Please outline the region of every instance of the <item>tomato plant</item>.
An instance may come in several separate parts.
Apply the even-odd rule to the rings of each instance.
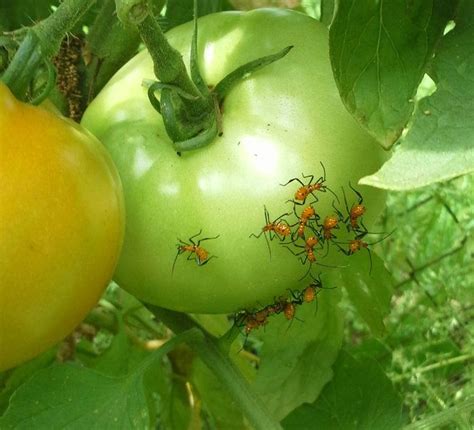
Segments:
[[[124,218],[122,190],[120,180],[110,158],[97,140],[78,125],[47,110],[22,103],[16,100],[5,85],[0,84],[0,302],[2,307],[0,315],[0,369],[9,368],[31,358],[50,347],[70,333],[96,303],[110,279],[114,270],[123,238]]]
[[[245,79],[230,92],[222,106],[222,135],[207,147],[178,155],[169,141],[159,114],[150,106],[142,80],[153,78],[153,64],[146,50],[140,53],[122,68],[90,105],[84,116],[82,124],[100,138],[112,155],[123,180],[127,213],[127,225],[124,247],[116,274],[117,283],[141,299],[171,309],[189,312],[210,313],[231,312],[269,302],[287,290],[302,288],[300,279],[308,268],[275,240],[271,241],[271,259],[264,238],[248,237],[260,232],[265,224],[264,205],[272,220],[292,210],[291,200],[299,184],[295,181],[285,186],[280,185],[295,177],[307,182],[301,175],[314,175],[315,179],[323,175],[322,163],[326,171],[326,183],[338,196],[343,207],[341,186],[350,192],[349,183],[356,184],[361,177],[377,170],[385,159],[384,152],[346,111],[339,97],[329,63],[327,29],[314,19],[296,12],[276,10],[257,10],[247,13],[221,13],[199,19],[198,58],[201,72],[207,84],[212,86],[237,67],[253,59],[273,53],[288,45],[295,46],[288,55]],[[185,253],[178,257],[173,271],[172,266],[177,253],[178,238],[185,242],[202,230],[200,238],[220,236],[201,244],[214,258],[204,265],[199,265]],[[168,32],[169,42],[189,60],[192,25],[186,24]],[[368,227],[383,207],[383,192],[358,186],[367,207],[366,222]],[[334,195],[328,192],[317,195],[321,198],[314,208],[323,216],[331,214]],[[349,264],[334,250],[324,262],[329,265]],[[319,266],[316,270],[334,270]]]
[[[69,118],[79,119],[90,103],[83,122],[104,142],[123,180],[128,217],[124,232],[125,244],[113,282],[71,337],[28,362],[10,369],[69,332],[99,295],[119,256],[112,229],[120,230],[111,205],[119,180],[99,144],[80,128],[40,108],[19,104],[0,86],[0,370],[0,408],[0,428],[210,428],[270,430],[313,428],[387,428],[469,426],[469,412],[473,410],[468,365],[474,354],[469,331],[473,310],[468,271],[472,258],[468,250],[474,227],[472,208],[466,204],[472,194],[472,177],[457,177],[473,171],[472,128],[474,7],[471,1],[357,2],[310,0],[302,2],[165,0],[39,0],[11,2],[0,14],[0,79],[17,99],[36,105],[49,98]],[[263,4],[284,3],[301,13],[272,9],[211,14],[225,10],[254,8]]]

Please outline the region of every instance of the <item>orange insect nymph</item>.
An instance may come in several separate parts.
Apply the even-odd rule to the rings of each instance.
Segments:
[[[323,230],[322,234],[324,238],[324,239],[328,240],[334,237],[332,230],[338,228],[339,219],[338,219],[336,215],[330,215],[325,218],[323,222],[322,229]]]
[[[277,234],[281,236],[286,237],[290,235],[291,234],[291,230],[289,225],[284,223],[279,222],[279,223],[273,225],[273,231]]]
[[[303,186],[299,188],[298,188],[294,195],[295,200],[301,201],[305,201],[308,196],[310,193],[310,192],[307,186]]]
[[[286,221],[281,219],[286,216],[291,214],[286,212],[271,222],[269,213],[266,207],[264,206],[265,225],[262,228],[261,232],[257,235],[253,233],[248,236],[258,238],[264,235],[266,241],[270,256],[271,258],[271,250],[269,240],[271,241],[277,236],[281,242],[292,233],[290,227]]]
[[[296,308],[294,304],[290,302],[287,302],[284,307],[283,311],[284,315],[287,320],[292,320],[294,317],[295,316]]]
[[[361,204],[356,204],[358,205],[353,206],[350,211],[350,224],[353,230],[357,230],[359,227],[358,223],[358,219],[363,216],[366,211],[366,210],[365,206]]]
[[[368,243],[365,242],[359,239],[354,239],[356,240],[351,240],[349,243],[349,253],[353,254],[358,251],[364,248],[368,248]]]
[[[325,192],[328,190],[332,193],[337,197],[325,184],[326,180],[326,173],[324,165],[321,163],[323,170],[323,176],[319,177],[313,184],[314,175],[304,175],[302,172],[302,179],[309,179],[309,182],[307,184],[303,183],[301,179],[295,177],[291,179],[284,184],[279,185],[285,186],[295,181],[296,181],[301,185],[296,191],[294,195],[294,203],[298,205],[303,205],[310,194],[315,198],[315,201],[318,201],[317,195],[313,194],[316,191]]]
[[[194,257],[195,261],[198,266],[202,266],[206,264],[213,258],[218,258],[214,256],[209,257],[209,253],[207,250],[200,246],[201,242],[208,240],[216,239],[220,236],[218,235],[214,237],[200,239],[196,244],[193,240],[202,233],[202,229],[198,233],[188,239],[189,243],[184,242],[180,239],[178,239],[180,243],[176,246],[178,251],[174,260],[172,268],[172,274],[174,271],[175,266],[178,256],[186,252],[190,253],[189,254],[186,260],[190,260]]]
[[[311,206],[307,206],[302,212],[300,216],[300,219],[303,220],[308,220],[314,217],[315,217],[316,213],[314,208]]]
[[[298,222],[292,225],[292,227],[297,225],[298,226],[293,236],[294,240],[296,235],[297,238],[304,238],[305,234],[305,228],[310,227],[309,222],[312,221],[318,221],[319,217],[316,213],[315,209],[311,206],[306,206],[299,216],[296,212],[296,206],[294,204],[293,211],[295,215],[299,220]]]
[[[363,198],[361,194],[349,183],[349,187],[351,188],[358,198],[357,202],[352,205],[350,210],[349,208],[347,200],[344,190],[342,188],[346,210],[348,215],[344,221],[346,224],[349,223],[347,226],[348,231],[351,229],[358,233],[366,233],[367,231],[361,220],[360,222],[362,229],[359,225],[359,219],[366,213],[366,208],[363,204]]]
[[[347,248],[341,247],[341,243],[336,243],[340,251],[349,256],[350,256],[363,249],[367,250],[369,257],[370,266],[369,267],[369,273],[371,273],[372,267],[372,259],[370,247],[384,240],[394,232],[387,234],[378,240],[374,242],[369,243],[362,240],[367,234],[382,234],[380,233],[363,232],[354,237],[356,238],[345,243],[349,247]]]
[[[259,327],[260,325],[260,323],[255,319],[250,316],[249,315],[246,319],[245,324],[244,331],[246,335],[250,334],[251,331]]]
[[[305,244],[307,249],[314,249],[315,246],[319,243],[319,239],[315,236],[311,236],[310,238],[309,236],[307,240],[306,238]]]
[[[306,258],[310,263],[314,263],[316,260],[316,256],[313,249],[311,248],[307,250],[307,253]]]
[[[302,294],[303,298],[303,301],[306,303],[310,303],[314,301],[316,297],[316,288],[312,285],[310,285],[304,289]]]

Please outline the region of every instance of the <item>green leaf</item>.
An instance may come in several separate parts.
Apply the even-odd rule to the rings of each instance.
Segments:
[[[453,15],[456,1],[434,0],[415,0],[408,2],[404,0],[348,0],[339,2],[336,14],[330,28],[330,57],[336,81],[342,98],[348,109],[370,133],[376,137],[383,147],[388,148],[399,138],[413,111],[414,105],[412,101],[430,59],[448,21]]]
[[[374,336],[381,337],[385,334],[385,327],[383,319],[389,314],[393,287],[393,280],[391,275],[385,267],[383,261],[371,251],[372,267],[370,271],[370,260],[364,249],[350,256],[353,263],[349,267],[340,270],[338,274],[348,294],[350,300],[369,327]]]
[[[336,289],[320,291],[317,303],[305,304],[296,309],[296,318],[290,322],[285,319],[283,315],[274,316],[265,327],[265,332],[263,336],[264,343],[261,353],[261,362],[254,385],[269,410],[277,419],[281,419],[295,408],[305,402],[311,402],[315,400],[324,386],[332,377],[331,367],[336,359],[342,344],[343,332],[343,319],[341,311],[337,305],[342,293]]]
[[[51,6],[57,6],[60,2],[57,0],[24,0],[18,1],[4,0],[0,0],[0,30],[5,31],[9,31],[17,29],[23,26],[30,26],[45,18],[51,14],[52,10]]]
[[[15,390],[33,376],[33,374],[43,368],[54,365],[57,351],[57,346],[55,346],[31,360],[2,374],[0,372],[0,379],[4,379],[0,385],[0,417],[8,406],[9,399]]]
[[[320,9],[321,7],[321,12],[320,21],[326,25],[329,26],[331,23],[333,19],[334,15],[335,4],[335,0],[321,0]]]
[[[78,353],[78,358],[90,368],[104,375],[115,377],[127,375],[134,370],[140,362],[144,360],[150,353],[135,345],[127,334],[123,322],[119,322],[121,328],[113,339],[110,346],[103,354],[96,358],[90,359],[87,355]]]
[[[102,430],[106,428],[123,429],[134,428],[147,429],[153,427],[155,409],[152,400],[151,391],[153,387],[152,381],[145,379],[150,371],[157,370],[154,366],[164,354],[168,353],[178,344],[196,336],[198,330],[191,329],[170,340],[135,367],[132,373],[117,377],[106,376],[90,369],[71,364],[54,366],[39,371],[27,382],[18,388],[10,399],[10,405],[0,420],[0,429],[46,429],[57,428]]]
[[[375,360],[384,368],[390,368],[392,361],[392,352],[389,347],[377,339],[372,337],[368,337],[360,343],[359,343],[345,347],[345,350],[353,356],[356,360],[362,361],[369,359]]]
[[[143,370],[140,368],[132,374],[116,378],[104,376],[92,370],[71,365],[58,365],[40,371],[30,380],[19,388],[11,398],[10,405],[5,414],[0,420],[0,426],[3,430],[10,429],[32,429],[36,430],[58,428],[100,430],[108,428],[120,429],[135,428],[150,428],[150,420],[143,385]]]
[[[412,126],[393,156],[378,172],[362,179],[360,183],[393,190],[408,190],[447,180],[474,171],[474,13],[474,2],[465,0],[461,5],[456,22],[456,27],[442,39],[434,61],[432,74],[437,86],[436,93],[421,100],[414,117]]]
[[[312,404],[304,405],[297,409],[284,420],[283,425],[286,430],[308,430],[316,428],[327,430],[364,430],[369,429],[398,430],[407,422],[402,412],[402,403],[393,387],[391,382],[381,369],[376,361],[369,358],[359,361],[355,359],[349,354],[342,351],[334,367],[334,378],[324,389],[317,401]]]
[[[93,76],[94,93],[92,96],[96,95],[115,73],[123,65],[137,52],[140,42],[140,38],[135,27],[124,25],[117,19],[115,1],[102,1],[101,8],[89,30],[87,37],[88,52],[92,56],[93,62],[88,68],[94,67]]]

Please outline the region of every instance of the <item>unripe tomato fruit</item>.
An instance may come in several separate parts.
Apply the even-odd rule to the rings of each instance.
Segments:
[[[306,281],[298,281],[308,268],[275,240],[271,241],[271,259],[264,237],[257,239],[248,235],[260,233],[264,224],[264,204],[272,220],[293,209],[290,202],[298,186],[296,181],[285,187],[279,185],[303,174],[321,176],[323,163],[327,172],[327,185],[341,196],[341,187],[348,189],[349,180],[354,186],[361,177],[377,170],[386,157],[375,141],[360,127],[342,105],[329,62],[327,29],[314,19],[296,12],[272,9],[261,9],[246,13],[228,12],[211,15],[199,19],[198,54],[201,72],[208,85],[214,86],[228,73],[248,61],[274,53],[289,45],[295,46],[284,58],[254,73],[234,87],[222,105],[222,136],[205,148],[177,155],[166,133],[160,115],[150,106],[142,80],[154,78],[152,61],[146,51],[139,53],[115,75],[86,111],[82,124],[98,136],[111,153],[123,181],[127,214],[126,236],[116,275],[119,284],[143,300],[174,310],[202,313],[222,313],[263,306],[289,290],[301,289]],[[174,270],[172,266],[177,253],[178,238],[186,242],[202,229],[200,238],[220,236],[201,244],[214,258],[204,265],[197,264],[193,255],[186,252],[178,256]],[[168,32],[169,42],[182,53],[188,65],[193,24],[189,23]],[[367,209],[364,222],[368,227],[384,205],[384,192],[360,186]],[[326,191],[314,208],[323,216],[332,213],[333,196]],[[334,249],[323,263],[336,265],[350,261]],[[334,270],[315,265],[315,275],[321,270]],[[348,191],[352,203],[355,196]]]
[[[35,356],[50,347],[70,333],[97,301],[113,275],[123,239],[124,221],[123,194],[120,179],[110,158],[98,140],[78,125],[47,110],[22,103],[16,100],[5,85],[0,83],[0,370],[12,367]]]

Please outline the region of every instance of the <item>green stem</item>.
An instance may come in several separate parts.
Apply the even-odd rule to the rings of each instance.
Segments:
[[[282,426],[272,418],[261,400],[251,389],[247,381],[219,345],[219,341],[201,328],[202,337],[198,337],[190,338],[187,342],[191,347],[197,351],[201,359],[214,373],[227,389],[229,393],[239,405],[241,409],[246,416],[252,426],[257,430],[282,430]],[[198,327],[197,323],[185,314],[167,310],[151,305],[146,306],[151,312],[174,332],[178,334],[192,329]]]
[[[471,397],[458,404],[451,407],[439,413],[419,421],[413,423],[403,428],[403,430],[423,430],[438,429],[449,424],[454,424],[458,419],[458,417],[465,417],[465,425],[459,428],[466,429],[471,428],[469,424],[469,417],[474,409],[474,397]]]
[[[140,38],[135,28],[131,26],[125,26],[119,22],[115,13],[115,0],[104,0],[98,14],[89,30],[87,37],[87,43],[90,50],[92,60],[87,66],[86,86],[88,90],[88,99],[92,100],[118,69],[124,64],[137,52],[140,42]]]
[[[50,60],[52,56],[58,52],[63,38],[79,21],[84,14],[93,6],[96,0],[64,0],[59,6],[55,12],[46,19],[29,29],[26,36],[2,77],[2,81],[6,84],[17,98],[24,100],[30,83],[38,68],[46,61]]]
[[[411,372],[397,376],[391,379],[395,382],[399,382],[401,380],[420,374],[431,371],[454,364],[461,363],[467,361],[474,360],[474,354],[465,354],[459,356],[447,359],[441,360],[435,363],[426,366],[413,369]]]
[[[157,21],[151,12],[147,0],[116,0],[117,14],[120,20],[126,25],[135,25],[153,60],[155,76],[163,83],[177,86],[186,93],[196,97],[202,96],[188,75],[185,65],[179,52],[170,45]]]
[[[138,30],[153,59],[155,76],[163,83],[176,85],[185,92],[193,96],[198,97],[202,96],[188,75],[184,62],[180,53],[169,44],[156,19],[150,13],[141,23],[137,25]]]
[[[148,368],[150,364],[156,361],[160,358],[172,351],[176,346],[182,343],[186,343],[199,342],[203,337],[202,333],[197,327],[193,327],[180,333],[173,338],[169,340],[143,361],[136,370],[138,374],[140,368],[144,370]]]
[[[459,244],[450,250],[419,266],[414,268],[409,272],[409,276],[400,282],[395,286],[396,289],[413,280],[416,273],[420,272],[436,264],[440,261],[454,254],[463,249],[466,244],[467,240],[467,236],[464,236],[461,240]]]
[[[119,329],[118,323],[117,319],[116,314],[102,307],[96,307],[87,315],[84,321],[85,322],[100,328],[103,328],[113,333],[117,333]]]

